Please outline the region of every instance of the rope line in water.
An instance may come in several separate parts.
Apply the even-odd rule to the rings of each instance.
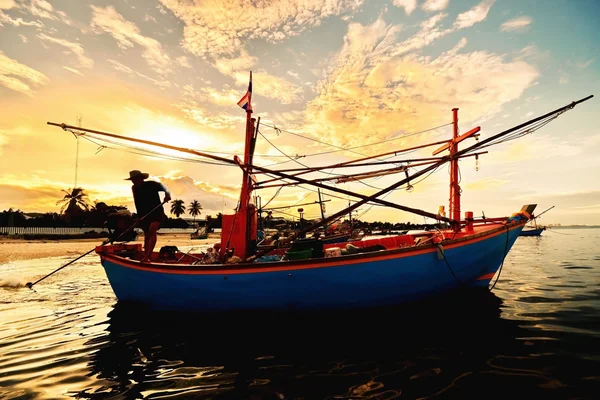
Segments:
[[[502,270],[504,261],[506,256],[508,252],[508,248],[509,230],[507,225],[505,225],[506,231],[506,238],[504,255],[501,264],[495,281],[489,290],[490,291],[492,291],[496,285],[500,277]]]
[[[124,234],[128,232],[135,227],[158,208],[163,206],[166,203],[163,201],[149,212],[138,220],[125,230],[117,237],[113,239],[110,238],[102,242],[102,245],[107,245],[105,244],[111,243],[111,244],[121,238]],[[30,289],[36,284],[45,279],[64,268],[87,255],[95,251],[96,247],[72,260],[66,264],[60,267],[55,270],[32,283],[29,282],[24,286]]]
[[[465,284],[459,280],[450,266],[445,256],[443,248],[441,244],[437,244],[438,250],[441,253],[444,260],[448,269],[451,273],[452,275],[459,285],[459,286],[463,286]]]

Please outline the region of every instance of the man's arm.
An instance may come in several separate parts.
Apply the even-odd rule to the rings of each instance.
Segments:
[[[171,196],[169,191],[168,190],[165,185],[159,182],[159,191],[161,191],[165,192],[164,203],[168,202],[171,200]]]

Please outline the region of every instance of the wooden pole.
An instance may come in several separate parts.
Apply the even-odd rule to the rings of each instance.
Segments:
[[[322,200],[320,188],[317,188],[319,200],[320,214],[321,212],[322,221],[325,221],[325,218],[323,208],[323,200]],[[323,235],[326,236],[327,228],[327,223],[325,222],[323,222]]]
[[[454,226],[455,231],[460,230],[460,225],[456,222],[460,220],[460,194],[458,162],[458,157],[454,158],[458,148],[456,141],[458,137],[458,108],[452,108],[453,116],[453,135],[451,143],[450,141],[449,152],[451,157],[450,166],[450,193],[449,204],[450,218],[455,221]]]

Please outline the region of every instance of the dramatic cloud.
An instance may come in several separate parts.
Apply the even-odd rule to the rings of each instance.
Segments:
[[[33,87],[45,85],[49,83],[49,79],[46,75],[15,60],[8,57],[0,50],[0,85],[27,95],[29,96],[33,96]]]
[[[503,23],[500,28],[503,31],[520,31],[527,27],[531,25],[532,21],[531,17],[525,16],[521,16],[509,20]]]
[[[398,7],[400,8],[404,8],[406,15],[410,15],[416,8],[417,4],[417,0],[393,0],[393,4]]]
[[[461,39],[455,47],[435,58],[419,55],[413,52],[432,41],[443,31],[436,25],[442,18],[438,15],[422,24],[422,30],[398,45],[395,40],[399,29],[384,23],[381,19],[368,26],[350,23],[344,46],[337,56],[335,66],[324,81],[319,84],[319,94],[307,107],[307,131],[327,141],[344,146],[360,145],[388,139],[400,130],[407,133],[427,129],[450,121],[450,109],[456,106],[457,98],[461,103],[461,121],[466,130],[468,122],[485,120],[501,110],[502,105],[518,98],[539,77],[539,72],[532,66],[522,61],[509,61],[503,56],[481,51],[461,54],[460,50],[467,44],[466,38]],[[363,151],[376,151],[377,147],[369,147]],[[493,81],[487,78],[494,75]]]
[[[431,12],[440,11],[444,9],[448,6],[449,2],[449,0],[425,0],[425,1],[422,6],[423,9]]]
[[[285,2],[279,1],[242,2],[235,0],[209,0],[205,1],[195,0],[160,0],[163,4],[185,23],[183,45],[191,53],[207,58],[235,57],[244,47],[247,40],[260,39],[273,43],[295,36],[312,27],[318,26],[327,18],[353,12],[361,6],[363,0],[293,0]]]
[[[162,74],[170,71],[170,59],[161,45],[157,40],[142,35],[138,27],[132,22],[126,20],[122,15],[117,12],[113,6],[101,7],[91,6],[93,12],[93,16],[91,24],[93,30],[97,33],[108,33],[117,41],[117,45],[123,50],[131,48],[137,44],[143,48],[143,57],[151,68],[157,72]]]
[[[44,41],[56,44],[64,47],[68,49],[66,54],[74,54],[78,60],[80,66],[84,68],[92,68],[94,64],[93,60],[85,56],[83,48],[81,44],[67,41],[67,40],[51,37],[45,34],[38,34],[38,38]]]

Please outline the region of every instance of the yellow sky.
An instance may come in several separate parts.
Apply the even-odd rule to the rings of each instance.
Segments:
[[[492,0],[465,2],[391,2],[384,6],[351,0],[266,3],[254,6],[225,1],[180,3],[168,0],[153,2],[132,1],[108,6],[90,0],[77,3],[37,0],[0,0],[0,209],[17,208],[31,212],[59,211],[56,202],[75,182],[76,139],[69,133],[47,125],[48,121],[76,125],[80,116],[83,127],[210,152],[229,158],[243,154],[245,112],[235,104],[246,92],[249,71],[253,70],[253,108],[262,121],[255,162],[284,169],[310,165],[324,165],[451,137],[451,126],[417,133],[452,121],[451,109],[458,106],[461,133],[480,125],[483,138],[591,94],[600,87],[599,62],[589,54],[598,54],[598,48],[583,30],[592,25],[582,7],[571,10],[581,24],[560,34],[580,42],[574,51],[547,41],[544,34],[560,16],[549,12],[538,15],[515,2],[512,7]],[[509,215],[527,203],[538,203],[540,210],[556,205],[544,222],[600,224],[600,182],[598,176],[600,142],[598,102],[592,98],[533,135],[489,149],[491,154],[480,156],[478,171],[471,157],[460,162],[464,209],[488,215]],[[133,207],[129,182],[123,180],[131,169],[141,169],[167,185],[175,198],[203,203],[203,215],[232,210],[237,201],[241,172],[235,168],[149,157],[100,146],[80,137],[77,182],[95,200]],[[445,165],[409,193],[402,189],[388,195],[385,199],[432,212],[448,202],[448,171]],[[367,220],[423,222],[423,218],[379,207],[362,206],[357,213]],[[317,200],[316,193],[297,187],[284,188],[270,205],[277,206]],[[337,186],[369,195],[399,180],[400,174]],[[327,197],[327,214],[346,206],[348,199]],[[433,147],[393,159],[430,157]],[[275,194],[275,189],[259,191],[263,204]],[[307,207],[307,217],[318,217],[318,207]],[[325,172],[348,173],[349,169]]]

